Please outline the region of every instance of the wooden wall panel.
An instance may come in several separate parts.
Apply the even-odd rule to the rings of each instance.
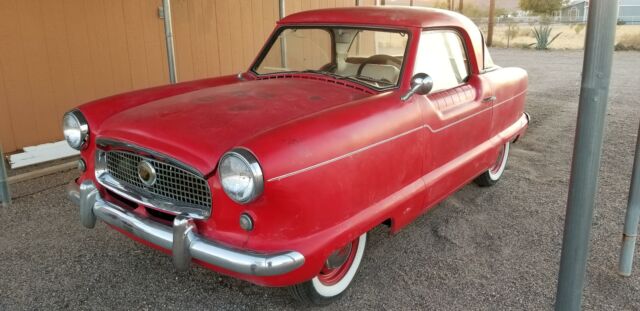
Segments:
[[[81,103],[118,93],[168,83],[168,76],[163,21],[157,14],[163,0],[0,0],[0,141],[6,153],[23,147],[62,139],[59,120],[64,112]],[[185,81],[207,77],[238,73],[247,69],[272,31],[278,18],[278,0],[172,0],[175,45],[178,80]],[[355,5],[356,0],[287,0],[286,14],[312,9]]]
[[[156,12],[162,0],[0,0],[0,142],[7,153],[23,147],[62,139],[60,121],[64,112],[81,103],[129,90],[167,83],[168,79],[163,23]]]

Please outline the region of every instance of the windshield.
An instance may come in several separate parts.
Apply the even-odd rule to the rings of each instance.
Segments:
[[[408,40],[408,36],[406,32],[391,30],[375,30],[359,28],[321,27],[292,27],[281,30],[277,37],[266,50],[261,59],[253,69],[256,73],[262,75],[278,73],[312,73],[328,75],[340,79],[348,79],[380,89],[396,87],[402,70]]]

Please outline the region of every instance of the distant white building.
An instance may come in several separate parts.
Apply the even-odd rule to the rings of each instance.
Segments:
[[[573,0],[566,5],[560,10],[555,13],[554,15],[557,21],[562,22],[586,22],[588,14],[589,4],[589,0]],[[618,13],[618,19],[620,23],[631,24],[640,24],[640,0],[619,0]]]

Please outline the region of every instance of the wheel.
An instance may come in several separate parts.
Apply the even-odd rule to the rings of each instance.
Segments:
[[[510,147],[510,143],[508,142],[501,147],[501,148],[496,161],[493,166],[486,171],[475,179],[474,182],[480,186],[485,187],[495,185],[501,177],[505,169],[507,163],[509,152]]]
[[[336,251],[328,258],[323,267],[316,277],[309,281],[289,287],[289,291],[295,299],[304,303],[319,305],[326,305],[340,298],[350,285],[358,269],[362,259],[365,248],[367,234],[365,233],[342,248]]]

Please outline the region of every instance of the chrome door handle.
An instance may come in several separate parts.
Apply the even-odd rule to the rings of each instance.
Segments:
[[[496,96],[489,96],[491,97],[487,97],[482,100],[482,102],[486,103],[495,101],[496,100]]]

